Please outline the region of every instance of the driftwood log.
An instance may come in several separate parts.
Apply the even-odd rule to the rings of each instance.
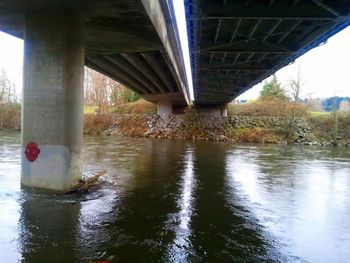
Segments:
[[[65,191],[65,193],[70,193],[68,194],[75,193],[84,193],[89,192],[89,188],[90,189],[93,187],[98,185],[98,179],[102,176],[106,174],[108,172],[105,170],[99,172],[93,176],[84,180],[85,179],[81,179],[78,184],[77,184]]]

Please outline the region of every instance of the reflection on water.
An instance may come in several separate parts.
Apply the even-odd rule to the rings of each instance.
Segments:
[[[276,236],[279,241],[285,245],[280,248],[285,254],[293,256],[297,255],[311,262],[341,262],[346,259],[350,258],[349,244],[350,236],[350,226],[348,222],[350,204],[349,185],[350,167],[347,153],[335,149],[322,151],[316,149],[292,148],[277,148],[272,146],[264,148],[244,148],[230,150],[226,157],[226,174],[231,189],[240,195],[245,206],[250,209],[269,232]],[[335,159],[330,159],[328,154],[334,155]],[[307,156],[302,160],[300,156]]]
[[[190,239],[191,231],[190,223],[193,212],[194,206],[194,200],[195,180],[194,176],[193,155],[193,149],[191,148],[186,151],[185,168],[182,176],[181,183],[181,190],[179,198],[177,203],[180,210],[174,217],[173,215],[173,221],[178,225],[174,228],[175,236],[173,243],[170,247],[169,252],[169,260],[172,262],[186,262],[190,253],[193,253]]]
[[[279,146],[231,145],[223,143],[195,143],[175,141],[105,137],[86,137],[84,146],[85,173],[90,174],[102,169],[108,170],[103,187],[96,192],[85,195],[53,195],[43,192],[30,192],[19,189],[19,134],[0,133],[0,262],[87,262],[104,258],[110,255],[117,255],[119,262],[346,262],[350,257],[350,226],[348,220],[350,213],[350,153],[347,149]]]

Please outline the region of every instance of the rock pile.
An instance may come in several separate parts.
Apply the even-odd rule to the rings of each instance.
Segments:
[[[235,141],[234,135],[236,130],[257,129],[273,130],[276,134],[286,134],[289,126],[292,136],[289,140],[297,144],[306,145],[335,145],[348,146],[344,139],[340,138],[334,142],[333,140],[321,141],[315,137],[313,128],[309,126],[306,122],[301,119],[295,119],[293,123],[289,124],[290,121],[283,117],[269,116],[246,116],[238,115],[225,117],[219,116],[211,116],[199,115],[189,118],[185,115],[170,115],[167,119],[163,119],[158,115],[144,115],[136,117],[133,115],[115,115],[113,118],[113,125],[105,132],[108,134],[125,135],[130,136],[129,130],[132,129],[133,131],[131,136],[172,139],[193,140],[233,141]],[[282,139],[281,143],[287,143],[287,139]],[[138,126],[136,130],[133,126]]]

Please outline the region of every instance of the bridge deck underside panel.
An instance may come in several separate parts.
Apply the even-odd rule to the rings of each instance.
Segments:
[[[195,102],[199,105],[221,105],[230,101],[269,76],[282,67],[292,62],[301,55],[324,42],[330,37],[350,24],[350,0],[335,1],[327,0],[288,0],[283,1],[265,0],[186,0],[186,8],[194,86]]]
[[[125,53],[114,53],[102,55],[86,56],[86,65],[118,81],[124,85],[134,90],[142,95],[146,95],[170,93],[178,93],[179,91],[177,83],[176,84],[177,79],[172,66],[168,61],[168,57],[164,51],[153,51],[149,52]]]
[[[174,65],[171,61],[162,41],[143,5],[141,0],[120,0],[116,1],[106,0],[65,0],[34,0],[30,1],[14,0],[0,0],[0,30],[22,39],[25,31],[25,14],[59,8],[74,10],[78,14],[83,16],[85,29],[85,64],[90,67],[118,81],[134,91],[146,96],[171,93],[181,95],[182,91],[179,78],[176,74]],[[186,102],[182,95],[181,101]]]

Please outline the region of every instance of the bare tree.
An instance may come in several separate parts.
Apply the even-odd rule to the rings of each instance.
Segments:
[[[84,92],[84,101],[85,105],[92,106],[97,106],[99,112],[105,112],[109,106],[119,106],[122,104],[135,101],[140,97],[139,94],[135,93],[116,81],[113,80],[89,68],[85,67]]]
[[[115,81],[91,69],[86,67],[85,70],[84,96],[85,105],[94,106],[98,106],[98,112],[103,113],[107,111],[109,106],[113,104],[114,102],[112,97],[115,92],[122,88],[122,85]]]
[[[15,84],[12,81],[8,76],[6,71],[3,69],[1,69],[0,72],[0,103],[12,103],[16,102],[15,88]]]
[[[286,109],[286,117],[287,135],[288,139],[291,139],[297,127],[297,120],[303,116],[306,112],[308,109],[308,105],[302,103],[301,97],[302,95],[305,83],[302,79],[301,70],[300,66],[298,66],[297,69],[297,75],[295,79],[291,80],[290,81],[287,92],[290,98],[290,103],[288,103],[289,105]]]

